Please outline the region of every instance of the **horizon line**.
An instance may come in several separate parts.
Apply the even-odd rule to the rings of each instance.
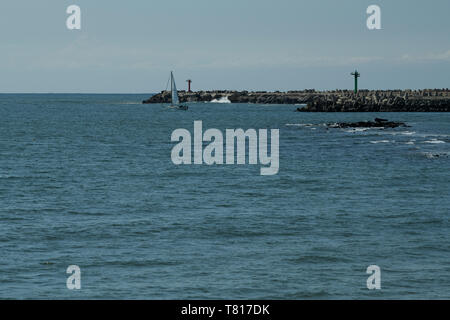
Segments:
[[[27,95],[37,94],[48,95],[61,95],[65,94],[80,95],[141,95],[158,94],[168,90],[159,90],[161,91],[139,93],[127,92],[0,92],[0,95],[22,94]],[[193,93],[198,92],[213,92],[217,91],[246,92],[296,92],[309,91],[313,90],[317,92],[345,91],[354,91],[350,88],[341,89],[337,88],[333,89],[325,89],[303,88],[305,89],[273,90],[256,90],[242,89],[238,90],[234,89],[212,89],[198,90],[192,91]],[[402,88],[380,89],[373,89],[361,88],[357,91],[405,91],[409,90],[413,91],[428,90],[450,90],[450,87],[444,87],[440,88],[408,88],[400,89]],[[187,92],[187,90],[178,90],[178,92]]]

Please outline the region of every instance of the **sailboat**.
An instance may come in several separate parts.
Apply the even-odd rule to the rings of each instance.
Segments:
[[[173,74],[173,72],[171,72],[171,79],[170,77],[171,85],[171,95],[172,101],[170,106],[168,107],[182,110],[188,110],[188,106],[180,104],[177,90],[174,77]]]

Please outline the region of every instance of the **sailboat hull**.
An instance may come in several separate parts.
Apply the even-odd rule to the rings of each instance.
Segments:
[[[184,110],[188,110],[188,106],[180,105],[181,106],[172,105],[170,106],[169,107],[169,108],[174,109]]]

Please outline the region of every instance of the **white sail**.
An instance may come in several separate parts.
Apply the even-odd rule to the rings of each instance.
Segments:
[[[179,104],[179,100],[176,86],[175,82],[172,71],[171,74],[171,85],[172,103],[173,105],[177,105]]]

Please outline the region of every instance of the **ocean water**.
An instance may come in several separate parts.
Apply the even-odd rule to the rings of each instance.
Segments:
[[[148,95],[0,95],[0,298],[65,299],[403,299],[450,299],[450,113],[295,113],[296,106],[195,103],[187,112],[170,110],[161,105],[140,105]],[[276,176],[260,176],[260,165],[176,166],[172,163],[170,135],[177,128],[193,129],[193,120],[203,120],[203,128],[276,128],[280,129],[280,170]],[[323,124],[329,122],[371,120],[376,117],[407,122],[412,127],[383,130],[326,129]],[[78,265],[81,269],[81,290],[67,290],[68,265]],[[381,290],[367,290],[368,265],[378,265],[381,270]]]

